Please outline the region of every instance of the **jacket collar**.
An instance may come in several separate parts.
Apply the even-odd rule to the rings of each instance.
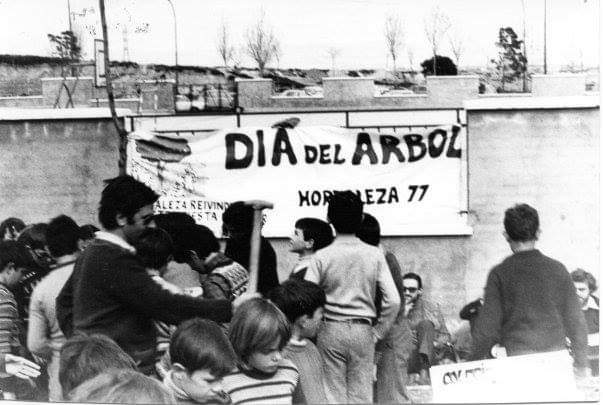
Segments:
[[[112,233],[103,231],[99,231],[95,233],[95,238],[112,243],[121,247],[129,251],[134,254],[136,253],[136,249],[122,238]]]

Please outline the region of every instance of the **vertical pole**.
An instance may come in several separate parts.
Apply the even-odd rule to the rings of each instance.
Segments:
[[[544,0],[544,52],[544,73],[546,76],[547,72],[547,0]]]
[[[176,72],[175,76],[176,84],[176,88],[177,94],[179,94],[178,90],[179,82],[178,59],[178,50],[177,29],[177,23],[175,9],[172,0],[168,0],[169,4],[170,4],[173,16],[174,22],[174,48],[175,60]]]

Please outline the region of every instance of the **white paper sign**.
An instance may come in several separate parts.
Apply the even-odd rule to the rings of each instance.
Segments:
[[[465,129],[453,125],[421,132],[372,133],[335,127],[300,127],[293,129],[239,128],[193,133],[131,134],[128,145],[128,172],[157,191],[161,197],[156,207],[158,211],[181,211],[190,213],[199,222],[221,235],[221,214],[229,203],[237,200],[260,199],[272,202],[275,209],[267,211],[263,235],[283,238],[291,234],[296,220],[302,217],[326,218],[328,197],[336,190],[354,190],[363,201],[365,210],[380,220],[382,235],[456,234],[467,233],[467,227],[464,213],[466,201],[465,194],[466,187],[463,162],[466,142]]]
[[[498,359],[435,366],[430,368],[430,375],[433,391],[433,402],[440,403],[465,403],[469,402],[478,403],[572,401],[579,401],[584,399],[577,389],[573,372],[572,359],[567,351],[554,352],[510,357]]]

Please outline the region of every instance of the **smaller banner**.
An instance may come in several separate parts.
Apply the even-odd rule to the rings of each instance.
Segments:
[[[430,367],[430,375],[433,392],[433,403],[497,403],[579,401],[584,399],[577,389],[573,371],[573,360],[567,351],[554,352],[510,357],[497,359],[452,364]]]

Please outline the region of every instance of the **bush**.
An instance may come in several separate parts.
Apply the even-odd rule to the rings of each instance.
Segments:
[[[454,63],[450,58],[444,56],[436,55],[436,70],[435,75],[440,76],[457,75],[458,73],[457,67]],[[434,75],[433,69],[434,61],[433,57],[426,60],[421,63],[422,71],[423,75]]]

